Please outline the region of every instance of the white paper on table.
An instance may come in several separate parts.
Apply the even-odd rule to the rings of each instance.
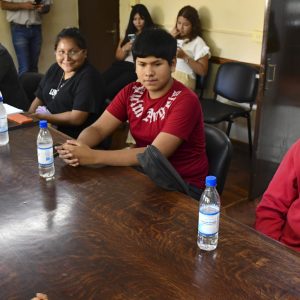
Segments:
[[[22,113],[24,112],[23,110],[10,105],[6,103],[3,103],[4,106],[6,111],[7,115],[12,114],[18,113]]]

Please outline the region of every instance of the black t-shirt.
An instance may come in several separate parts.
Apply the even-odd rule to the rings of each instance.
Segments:
[[[27,111],[30,105],[26,95],[20,84],[17,72],[12,58],[8,52],[5,47],[0,44],[0,90],[3,96],[4,102],[11,105],[24,110]]]
[[[86,63],[70,78],[66,80],[63,80],[63,71],[56,62],[49,69],[39,85],[36,95],[44,104],[51,113],[54,114],[75,110],[83,111],[90,113],[87,119],[82,125],[78,126],[59,125],[58,129],[66,134],[76,138],[82,130],[94,122],[104,110],[105,92],[102,76],[95,68],[88,63]]]

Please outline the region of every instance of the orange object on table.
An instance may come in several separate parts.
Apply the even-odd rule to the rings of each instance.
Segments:
[[[7,116],[8,120],[15,122],[19,124],[23,124],[32,122],[33,120],[32,118],[22,114],[18,113],[14,114],[11,114]]]

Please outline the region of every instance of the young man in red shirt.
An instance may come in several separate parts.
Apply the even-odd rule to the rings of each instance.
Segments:
[[[201,105],[196,95],[182,84],[171,77],[175,69],[177,44],[175,39],[168,33],[161,29],[148,29],[137,36],[132,50],[135,64],[138,81],[128,85],[120,91],[99,119],[80,134],[77,140],[69,140],[62,146],[57,148],[60,156],[64,161],[72,166],[95,164],[99,164],[115,166],[135,166],[139,165],[137,154],[143,153],[148,145],[154,145],[170,162],[186,183],[195,190],[200,192],[194,198],[198,198],[201,193],[208,170],[208,164],[205,146],[204,126]],[[121,123],[129,121],[130,131],[136,142],[136,148],[117,150],[95,150],[91,148],[97,145],[116,130]]]
[[[288,245],[296,250],[300,251],[300,158],[300,140],[298,140],[288,151],[281,163],[256,210],[256,229],[269,236],[279,241]]]

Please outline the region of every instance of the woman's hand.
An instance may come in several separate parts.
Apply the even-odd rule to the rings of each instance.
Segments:
[[[133,42],[131,41],[127,42],[124,46],[123,44],[122,49],[123,52],[127,52],[127,53],[131,51]]]
[[[35,112],[37,114],[48,114],[48,115],[52,113],[47,109],[47,107],[45,106],[38,106]]]
[[[181,58],[184,59],[187,55],[183,50],[182,48],[177,48],[177,55],[176,53],[177,58]]]
[[[84,144],[75,140],[67,140],[63,145],[55,147],[55,148],[59,154],[59,157],[63,159],[66,163],[72,166],[76,167],[80,165],[85,165],[92,164],[94,163],[93,154],[94,150],[91,149],[91,148]]]
[[[41,120],[45,119],[44,116],[46,115],[39,113],[33,113],[29,114],[29,117]]]
[[[36,113],[31,113],[29,116],[33,118],[36,118],[40,120],[45,119],[47,120],[47,116],[52,114],[51,113],[49,110],[47,110],[46,106],[38,106],[38,107],[35,112]]]
[[[171,31],[170,34],[175,38],[181,33],[178,31],[176,25]]]

